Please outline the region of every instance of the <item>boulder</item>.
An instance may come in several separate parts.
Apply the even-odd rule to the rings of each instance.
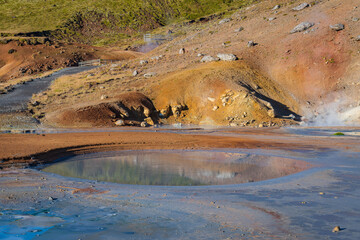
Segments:
[[[150,78],[155,76],[157,74],[153,72],[148,73],[144,74],[145,79],[146,78]]]
[[[248,47],[252,47],[256,45],[257,44],[253,41],[249,41],[247,44]]]
[[[290,32],[291,34],[304,31],[310,28],[316,24],[309,22],[303,22],[299,24]]]
[[[218,61],[221,59],[217,57],[213,57],[209,55],[207,55],[203,57],[200,61],[201,62],[209,62]]]
[[[143,127],[148,127],[149,126],[147,122],[145,121],[144,121],[140,123],[140,126]]]
[[[280,5],[275,5],[272,9],[272,10],[276,10],[280,9]]]
[[[217,54],[217,56],[220,60],[225,61],[233,61],[237,60],[237,57],[233,54],[228,54],[221,53]]]
[[[308,3],[303,3],[293,8],[292,10],[296,11],[300,11],[310,6]]]
[[[122,119],[120,119],[116,121],[115,124],[117,126],[125,126],[125,121]]]
[[[336,31],[340,31],[344,29],[346,27],[344,25],[339,23],[339,24],[330,25],[330,29]]]
[[[229,18],[224,18],[226,19],[221,19],[223,20],[219,21],[219,24],[223,24],[231,21],[233,19]]]
[[[244,30],[244,28],[242,27],[240,27],[236,29],[235,28],[234,32],[240,32]]]

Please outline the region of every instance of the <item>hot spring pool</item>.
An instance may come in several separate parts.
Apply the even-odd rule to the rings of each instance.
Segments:
[[[155,150],[153,151],[124,151],[95,153],[82,155],[78,155],[61,160],[42,169],[43,171],[69,177],[125,184],[148,185],[183,186],[217,185],[236,184],[260,181],[276,178],[292,174],[308,169],[311,165],[306,162],[299,160],[288,158],[242,153],[207,151],[173,151]]]

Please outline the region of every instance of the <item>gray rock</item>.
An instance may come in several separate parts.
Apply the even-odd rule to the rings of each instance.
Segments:
[[[314,23],[308,22],[303,22],[301,23],[294,28],[290,33],[292,33],[301,32],[306,30],[315,25]]]
[[[355,40],[358,41],[360,41],[360,35],[358,36],[357,36]]]
[[[132,74],[133,76],[137,76],[138,75],[138,71],[136,69]]]
[[[272,17],[268,18],[268,21],[272,21],[276,19],[276,17]]]
[[[253,41],[249,41],[247,44],[248,47],[252,47],[258,45]]]
[[[221,19],[223,20],[219,21],[219,24],[223,24],[231,21],[233,19],[229,18],[224,18],[226,19]]]
[[[298,6],[293,8],[292,10],[296,11],[300,11],[310,6],[308,3],[303,3],[299,5]]]
[[[185,53],[185,49],[183,48],[182,47],[179,51],[179,54],[184,54]]]
[[[164,57],[162,56],[164,55],[161,55],[157,56],[151,57],[151,60],[159,60]]]
[[[351,21],[356,22],[360,20],[360,19],[355,17],[351,19],[353,20]]]
[[[209,55],[207,55],[203,57],[200,61],[201,62],[209,62],[217,61],[221,60],[217,57],[213,57]]]
[[[346,27],[344,25],[339,23],[339,24],[330,25],[330,29],[336,31],[340,31],[344,29]]]
[[[276,10],[280,9],[280,5],[275,5],[272,9],[272,10]]]
[[[140,60],[140,64],[143,65],[147,64],[149,62],[146,60]]]
[[[142,121],[144,122],[141,122],[140,126],[143,127],[148,127],[149,126],[147,122],[146,121]]]
[[[122,119],[120,119],[116,121],[115,124],[115,125],[120,126],[125,126],[125,121]]]
[[[237,60],[237,57],[233,54],[228,54],[221,53],[217,54],[217,56],[220,60],[225,61],[233,61]]]
[[[152,72],[144,74],[145,79],[146,78],[149,78],[154,76],[157,74],[155,73]]]
[[[240,27],[234,30],[236,32],[240,32],[244,30],[244,28],[242,27]]]

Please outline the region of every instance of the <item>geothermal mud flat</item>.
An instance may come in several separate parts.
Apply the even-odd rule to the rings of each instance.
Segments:
[[[49,134],[3,134],[0,139],[2,146],[1,152],[2,164],[0,183],[0,239],[7,239],[200,239],[312,239],[316,238],[329,239],[356,239],[360,237],[357,220],[360,214],[360,166],[359,162],[360,152],[360,128],[343,128],[344,136],[333,136],[339,129],[300,128],[278,129],[192,129],[187,130],[165,129],[151,129],[145,132],[130,128],[121,131],[87,132]],[[279,158],[298,162],[295,164],[273,161],[273,167],[279,164],[287,176],[261,181],[236,184],[188,186],[150,186],[113,183],[61,176],[39,170],[46,165],[23,169],[15,168],[7,168],[10,163],[15,166],[35,165],[39,162],[46,163],[51,167],[61,163],[50,164],[56,159],[73,156],[88,159],[92,154],[106,156],[106,152],[117,151],[121,154],[132,152],[149,153],[155,150],[170,155],[176,152],[185,155],[191,152],[205,156],[204,151],[223,156],[214,160],[217,165],[223,159],[233,161],[233,156],[259,156],[259,160]],[[173,162],[175,166],[180,165],[181,159],[171,157],[168,162]],[[211,164],[200,164],[198,168],[211,170]],[[336,226],[340,226],[340,231],[335,233],[331,230]],[[13,151],[17,152],[16,158],[9,159]],[[185,173],[187,166],[194,168],[190,163],[184,163]],[[291,169],[297,169],[293,175]],[[230,170],[223,167],[221,171]],[[192,177],[191,173],[185,176]]]

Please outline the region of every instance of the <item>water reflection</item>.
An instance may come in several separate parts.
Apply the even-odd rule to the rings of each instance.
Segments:
[[[303,161],[278,157],[265,156],[236,153],[201,151],[125,151],[121,152],[111,152],[81,155],[69,158],[68,160],[56,163],[43,169],[43,171],[59,174],[64,176],[94,180],[128,184],[153,185],[188,186],[201,185],[214,185],[233,184],[272,179],[302,171],[309,168],[309,164]]]

